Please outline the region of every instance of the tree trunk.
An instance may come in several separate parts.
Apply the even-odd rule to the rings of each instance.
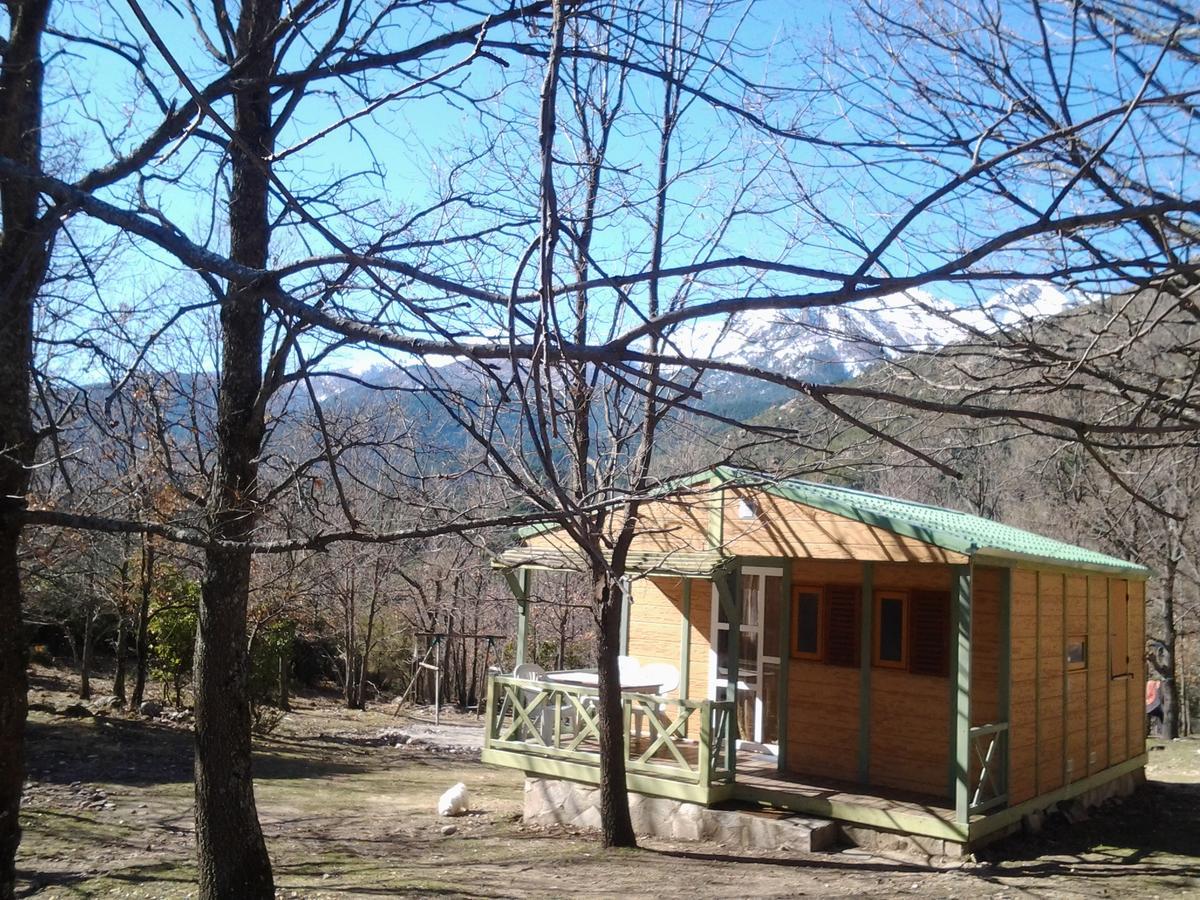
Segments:
[[[252,559],[250,550],[226,545],[205,549],[195,661],[195,817],[200,898],[207,900],[274,898],[271,866],[257,814],[251,770],[251,724],[247,614]],[[259,286],[231,282],[220,303],[221,365],[215,460],[207,510],[209,532],[216,538],[234,542],[252,539],[257,521],[257,465],[265,430],[264,419],[262,357],[265,314]],[[265,269],[269,251],[269,179],[265,161],[273,145],[271,97],[268,81],[274,65],[274,43],[266,38],[280,17],[280,0],[247,0],[242,4],[236,35],[237,56],[249,60],[233,93],[235,140],[230,144],[231,176],[229,219],[231,257],[239,264]]]
[[[129,615],[129,602],[131,586],[129,575],[130,545],[128,534],[124,538],[123,559],[120,569],[119,590],[117,606],[118,621],[114,649],[115,662],[113,688],[113,695],[124,702],[127,698],[126,691],[127,650]]]
[[[290,647],[281,650],[279,658],[278,705],[281,710],[290,711],[289,694]]]
[[[29,407],[34,304],[44,279],[49,256],[49,235],[39,220],[39,191],[18,180],[1,179],[0,184],[0,492],[0,761],[0,900],[8,900],[15,895],[15,855],[20,841],[19,810],[24,778],[24,739],[27,710],[27,651],[23,623],[19,551],[21,524],[36,440]],[[43,67],[40,44],[50,0],[21,0],[8,3],[9,34],[0,69],[0,154],[37,170],[41,167],[41,119]]]
[[[1179,555],[1176,551],[1173,527],[1169,542],[1165,575],[1162,586],[1162,623],[1163,633],[1161,650],[1151,655],[1161,680],[1161,690],[1163,721],[1163,738],[1170,740],[1179,736],[1179,720],[1178,683],[1176,679],[1177,635],[1175,620],[1175,597],[1178,581],[1178,567]]]
[[[365,710],[365,695],[368,676],[369,660],[373,638],[374,626],[377,604],[377,594],[373,591],[370,603],[367,623],[356,690],[356,708]]]
[[[155,548],[152,540],[148,536],[144,542],[142,556],[140,598],[137,618],[135,683],[130,701],[130,708],[137,709],[143,700],[148,668],[149,655],[148,638],[148,625],[150,614],[150,603],[155,561]]]
[[[95,610],[90,602],[86,608],[86,612],[82,642],[82,649],[80,659],[80,686],[79,695],[80,699],[86,700],[91,698],[90,679],[90,673],[92,662],[92,648],[94,636]]]
[[[618,587],[608,580],[606,573],[593,574],[594,601],[600,611],[598,640],[599,732],[601,771],[601,806],[602,842],[605,847],[637,847],[631,821],[626,784],[625,749],[625,727],[619,677],[620,633],[621,605]]]
[[[113,695],[122,701],[126,701],[126,691],[125,687],[127,656],[126,650],[127,634],[127,617],[122,609],[119,614],[117,632],[114,645],[115,661],[113,688]]]

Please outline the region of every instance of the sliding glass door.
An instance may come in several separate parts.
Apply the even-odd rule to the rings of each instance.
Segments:
[[[747,566],[741,570],[738,595],[741,618],[740,628],[737,720],[741,742],[755,742],[774,752],[778,744],[778,704],[782,639],[779,630],[782,596],[782,569]],[[713,632],[714,636],[709,695],[714,698],[724,697],[730,678],[726,658],[729,636],[729,621],[713,587]]]

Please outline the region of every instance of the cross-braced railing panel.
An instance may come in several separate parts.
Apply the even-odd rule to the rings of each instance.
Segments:
[[[732,701],[684,700],[647,694],[623,693],[622,698],[627,772],[699,785],[733,782],[735,771],[732,723]],[[599,767],[599,715],[596,688],[496,675],[491,681],[486,719],[485,747],[544,758],[559,759]]]
[[[970,743],[973,757],[970,813],[979,813],[1004,805],[1007,801],[1008,735],[1008,723],[996,723],[970,728]]]

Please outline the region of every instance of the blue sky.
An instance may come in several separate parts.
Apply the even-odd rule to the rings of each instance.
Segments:
[[[514,59],[510,70],[477,60],[461,84],[484,100],[474,106],[447,95],[407,98],[318,141],[277,167],[296,193],[314,194],[345,182],[345,201],[366,204],[356,220],[402,221],[452,187],[476,192],[476,204],[457,203],[422,221],[418,231],[430,236],[486,228],[497,213],[478,204],[494,202],[516,216],[536,214],[535,115],[539,65]],[[737,124],[735,117],[694,104],[673,150],[679,171],[705,160],[703,170],[680,175],[671,192],[669,263],[693,260],[739,189],[747,189],[754,212],[734,219],[714,251],[717,255],[744,254],[816,266],[845,265],[861,252],[831,227],[842,225],[868,240],[879,237],[909,200],[934,183],[919,160],[852,168],[836,155],[783,142]],[[813,47],[827,42],[850,61],[860,35],[844,19],[844,6],[774,2],[756,4],[738,32],[744,44],[757,48],[739,66],[750,80],[784,84],[797,93],[764,107],[764,115],[782,122],[793,112],[805,129],[828,139],[851,137],[854,122],[885,135],[887,126],[864,115],[852,118],[838,99],[812,89],[819,58]],[[51,85],[64,96],[49,109],[49,146],[60,146],[62,171],[76,174],[110,157],[108,138],[124,150],[158,118],[145,88],[129,80],[129,69],[96,52],[76,48],[51,60]],[[613,156],[627,174],[612,179],[595,252],[612,271],[638,270],[646,265],[644,211],[654,155],[653,123],[661,89],[649,80],[639,78],[631,92]],[[197,242],[223,245],[216,154],[188,139],[151,170],[145,195]],[[205,289],[160,252],[140,244],[120,248],[121,269],[103,280],[109,305],[127,303],[146,331],[180,300],[203,298]],[[528,223],[487,244],[475,242],[465,250],[439,251],[436,261],[411,250],[408,261],[446,266],[456,277],[491,287],[504,285],[513,274],[513,255],[537,233]],[[199,85],[219,71],[196,41],[194,26],[170,4],[146,4],[157,29]],[[145,39],[123,2],[59,5],[59,24],[71,30],[120,33],[123,24],[133,42]],[[959,238],[949,217],[934,216],[887,257],[893,271],[928,266],[937,246],[954,246]],[[315,95],[306,101],[278,139],[281,149],[326,126],[359,103],[356,99]],[[273,246],[280,260],[329,250],[311,229],[281,228]],[[992,226],[990,206],[979,196],[960,196],[950,208],[962,229],[976,219],[982,230]],[[411,43],[443,27],[414,10],[387,37],[387,43]],[[167,98],[183,98],[184,91],[153,49],[149,50],[156,82]],[[763,276],[760,283],[738,289],[757,294],[805,288],[793,277]],[[342,217],[334,225],[349,237],[367,237],[376,225]],[[816,197],[829,222],[816,220],[795,199],[802,192]],[[973,289],[944,283],[934,288],[942,296],[968,303]],[[402,84],[412,72],[372,77],[371,91]],[[1083,58],[1081,77],[1103,79],[1105,61]],[[572,167],[561,165],[559,189],[569,203]],[[128,180],[109,195],[120,202],[136,203]],[[202,333],[203,315],[182,322],[184,336]],[[451,50],[422,74],[461,58],[463,50]],[[469,151],[497,154],[455,169]],[[495,327],[478,318],[458,323],[484,332]],[[564,133],[557,150],[568,161],[574,148]],[[741,9],[735,7],[714,29],[721,35]],[[721,294],[721,279],[710,275],[707,294]],[[613,311],[612,298],[600,296],[597,309]],[[865,85],[851,94],[876,103]],[[1044,200],[1044,188],[1033,187],[1027,199]],[[369,290],[349,304],[372,304]],[[475,17],[459,11],[461,22]]]

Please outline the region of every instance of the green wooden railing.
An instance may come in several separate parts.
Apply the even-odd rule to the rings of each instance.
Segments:
[[[623,696],[625,763],[629,788],[640,792],[710,803],[727,796],[735,778],[736,757],[733,701],[685,700],[626,692]],[[494,675],[488,682],[483,761],[524,769],[529,772],[599,783],[599,723],[596,688]]]
[[[970,740],[975,763],[972,767],[972,786],[969,813],[978,814],[1002,806],[1007,802],[1008,722],[971,727]]]

